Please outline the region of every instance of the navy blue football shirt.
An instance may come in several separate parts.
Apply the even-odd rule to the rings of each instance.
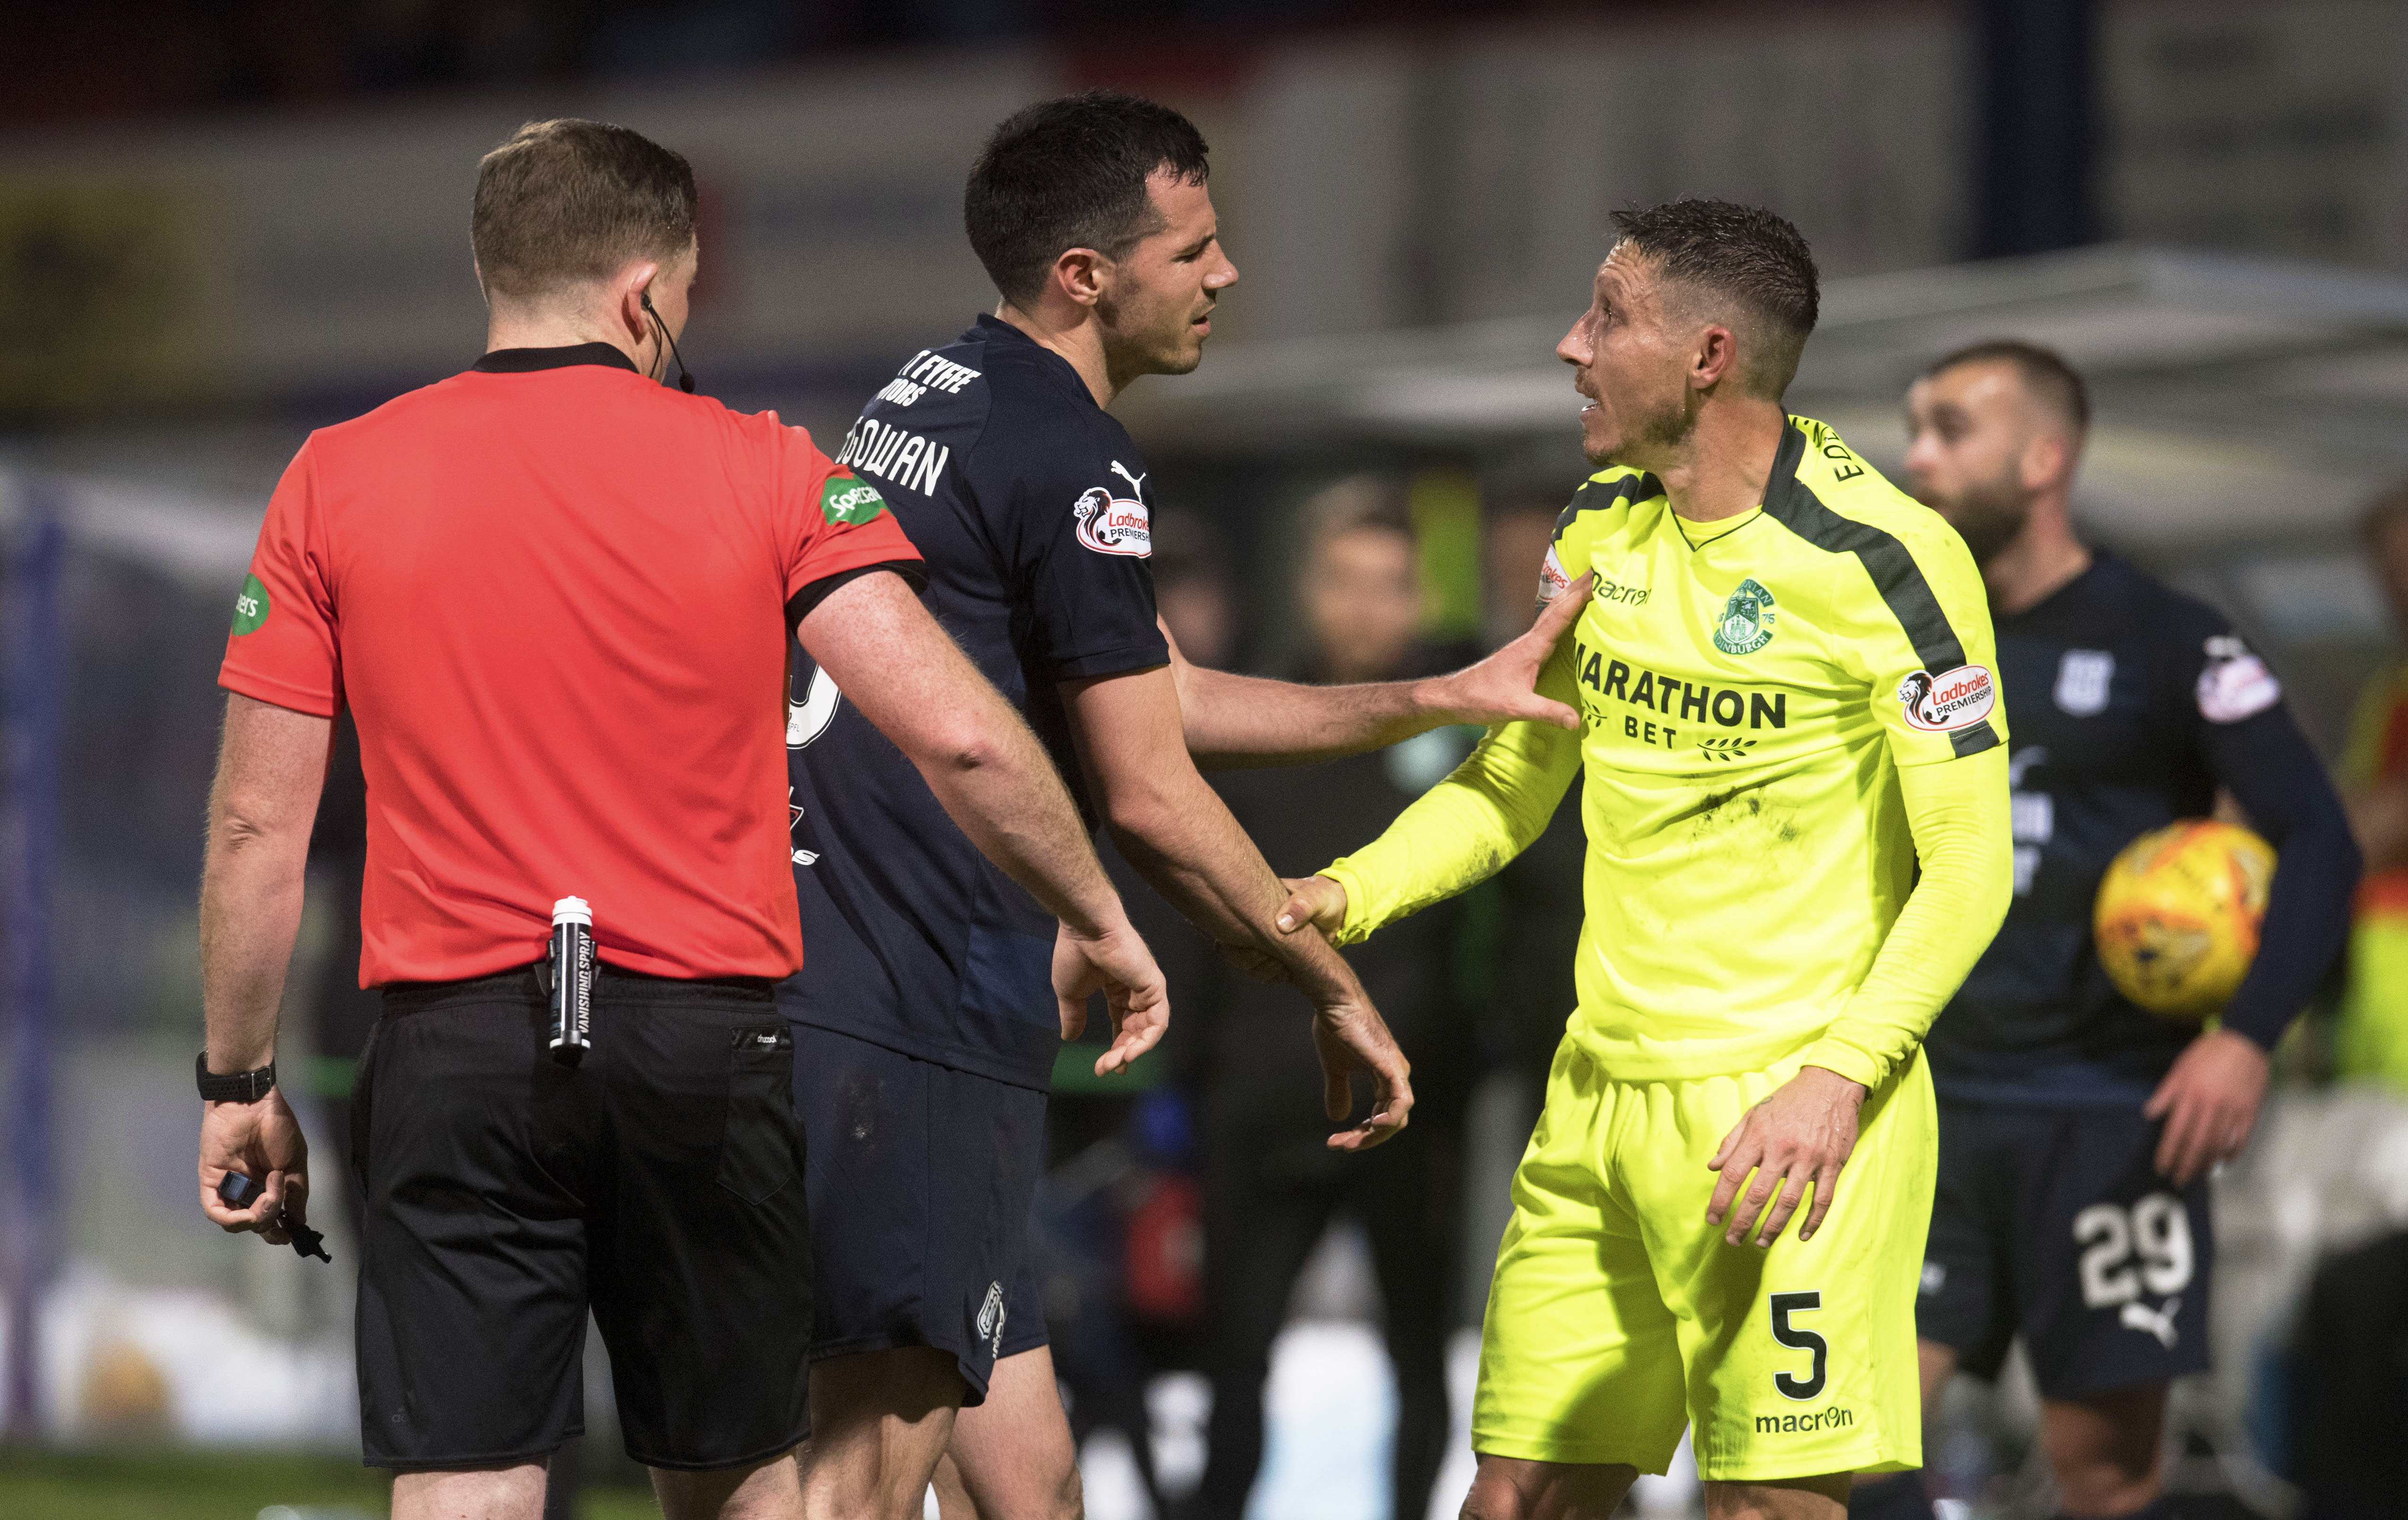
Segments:
[[[2228,789],[2279,854],[2258,956],[2222,1020],[2270,1049],[2339,954],[2358,865],[2337,797],[2281,698],[2280,683],[2215,610],[2164,586],[2117,556],[2100,552],[2089,568],[2029,610],[1995,619],[2001,690],[2008,712],[2014,893],[2003,927],[1927,1037],[1941,1095],[1980,1101],[2124,1107],[2143,1104],[2199,1027],[2148,1014],[2116,992],[2098,959],[2090,924],[2099,884],[2114,855],[2134,838],[2176,820],[2210,814],[2219,785]]]
[[[1090,825],[1095,823],[1056,683],[1168,664],[1169,651],[1156,625],[1145,465],[1123,427],[1099,407],[1071,365],[1003,322],[984,315],[951,346],[916,354],[865,408],[838,457],[876,487],[926,564],[925,606],[990,681],[1023,711],[1049,750]],[[952,822],[912,765],[798,651],[787,718],[794,854],[806,965],[778,991],[786,1016],[965,1070],[1042,1090],[1050,1085],[1060,1028],[1049,974],[1056,921],[985,857]]]

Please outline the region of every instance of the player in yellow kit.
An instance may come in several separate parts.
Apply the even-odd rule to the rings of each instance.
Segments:
[[[1687,201],[1616,215],[1624,234],[1597,276],[1593,302],[1556,351],[1575,369],[1592,476],[1562,516],[1543,576],[1542,599],[1593,577],[1589,600],[1538,688],[1580,709],[1582,731],[1505,724],[1376,841],[1297,887],[1283,915],[1354,939],[1487,877],[1538,836],[1577,770],[1588,844],[1576,1009],[1552,1070],[1545,1108],[1518,1172],[1486,1314],[1473,1432],[1481,1468],[1463,1513],[1487,1520],[1609,1515],[1639,1471],[1662,1471],[1688,1425],[1712,1515],[1839,1516],[1851,1472],[1920,1466],[1914,1309],[1937,1159],[1933,1103],[1919,1038],[2001,922],[2011,884],[2004,733],[1984,587],[1966,548],[1942,519],[1895,490],[1822,423],[1785,415],[1780,401],[1815,318],[1816,275],[1803,238],[1777,215],[1725,203]]]

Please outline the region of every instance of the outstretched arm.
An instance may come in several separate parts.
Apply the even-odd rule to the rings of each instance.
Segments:
[[[1313,925],[1342,945],[1357,942],[1383,925],[1474,886],[1502,868],[1542,833],[1581,764],[1581,736],[1550,724],[1526,721],[1495,727],[1456,769],[1407,808],[1376,840],[1297,886],[1279,918],[1283,931]],[[1538,695],[1570,705],[1578,702],[1570,647],[1550,657],[1537,686]]]
[[[899,576],[875,573],[838,586],[801,620],[796,637],[851,702],[911,760],[949,815],[982,853],[1062,922],[1054,971],[1065,1039],[1082,1032],[1089,993],[1107,991],[1117,1037],[1096,1066],[1098,1074],[1121,1069],[1160,1040],[1169,1015],[1163,978],[1096,859],[1091,840],[1048,755],[1022,718],[934,621]]]
[[[1576,732],[1580,722],[1574,708],[1533,690],[1561,637],[1585,604],[1591,579],[1585,577],[1544,608],[1530,630],[1484,659],[1457,672],[1416,681],[1319,687],[1248,677],[1191,666],[1170,642],[1185,742],[1197,764],[1207,768],[1240,768],[1308,764],[1383,748],[1435,727],[1531,721]]]

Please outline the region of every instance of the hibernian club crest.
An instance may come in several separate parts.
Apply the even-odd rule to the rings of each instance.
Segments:
[[[1763,647],[1772,637],[1775,620],[1775,597],[1753,578],[1743,581],[1727,600],[1712,637],[1715,648],[1727,654],[1738,655],[1750,653]]]

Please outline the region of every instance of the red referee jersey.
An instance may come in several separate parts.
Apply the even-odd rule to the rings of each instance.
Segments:
[[[361,984],[464,979],[532,963],[543,954],[555,898],[588,898],[602,959],[628,969],[672,977],[786,976],[802,964],[790,853],[782,718],[790,623],[849,572],[890,564],[917,578],[919,557],[874,493],[770,413],[745,416],[642,378],[617,350],[600,345],[489,353],[475,368],[310,437],[282,478],[266,514],[221,669],[225,689],[322,717],[351,706],[359,730],[369,808]]]

